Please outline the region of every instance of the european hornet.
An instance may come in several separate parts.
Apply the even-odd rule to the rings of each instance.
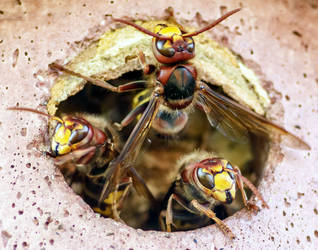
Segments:
[[[119,140],[114,131],[107,122],[100,120],[93,116],[89,117],[90,122],[86,119],[84,117],[89,115],[82,114],[76,115],[66,115],[61,117],[52,116],[40,111],[34,109],[22,107],[13,107],[8,110],[26,111],[36,113],[43,116],[46,116],[57,122],[50,136],[50,149],[47,153],[54,159],[54,163],[63,173],[72,175],[76,170],[84,174],[89,174],[94,168],[102,168],[118,155]]]
[[[50,138],[50,151],[46,153],[53,158],[55,164],[69,181],[70,186],[74,180],[83,184],[83,188],[79,193],[86,202],[91,206],[93,210],[105,216],[120,220],[117,208],[120,207],[132,184],[136,189],[140,193],[153,202],[154,199],[143,180],[131,165],[122,178],[118,186],[114,187],[108,196],[101,201],[99,199],[102,189],[106,182],[103,174],[112,160],[119,155],[119,140],[115,132],[106,121],[95,116],[89,116],[88,114],[66,115],[61,118],[56,116],[52,116],[40,111],[34,109],[22,107],[12,107],[7,110],[26,111],[49,117],[49,119],[57,121],[57,123]]]
[[[227,160],[205,152],[198,151],[183,157],[178,163],[179,171],[178,176],[172,185],[166,197],[167,209],[161,212],[160,218],[160,222],[162,229],[171,232],[171,224],[177,230],[192,229],[191,225],[195,228],[200,224],[208,223],[206,219],[212,219],[220,227],[223,232],[233,238],[235,237],[230,228],[221,220],[220,220],[212,210],[217,206],[221,204],[230,204],[235,200],[237,187],[240,190],[243,200],[245,206],[250,210],[258,211],[259,209],[256,205],[249,201],[244,190],[244,184],[251,189],[258,199],[262,201],[263,205],[268,208],[267,204],[255,186],[246,178],[242,175],[239,168],[233,165]]]
[[[55,63],[51,64],[50,67],[81,78],[96,85],[118,93],[143,89],[145,95],[136,107],[117,126],[121,128],[127,125],[137,117],[141,116],[122,149],[118,157],[111,161],[105,175],[107,182],[102,191],[101,200],[105,198],[111,190],[119,171],[128,168],[134,162],[149,131],[153,124],[160,132],[169,130],[169,123],[178,128],[171,132],[179,132],[187,122],[187,113],[195,107],[204,111],[210,124],[225,135],[234,140],[241,140],[250,132],[269,139],[275,143],[281,143],[286,146],[298,149],[310,149],[309,145],[298,137],[247,108],[220,94],[211,89],[210,84],[201,79],[197,79],[196,67],[187,61],[195,57],[195,43],[193,37],[212,28],[225,19],[241,9],[235,9],[225,14],[221,17],[198,31],[188,33],[177,23],[170,25],[157,25],[154,33],[130,21],[121,19],[112,20],[129,25],[146,34],[153,37],[152,44],[153,54],[158,61],[163,64],[156,72],[156,76],[146,82],[134,82],[121,85],[116,87],[104,81],[75,72]],[[144,55],[141,51],[139,57],[145,73],[149,75],[152,71],[150,66],[146,64]],[[171,115],[170,119],[167,114]]]

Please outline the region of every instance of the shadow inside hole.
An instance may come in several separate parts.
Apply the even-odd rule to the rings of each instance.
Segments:
[[[121,210],[121,218],[129,225],[135,228],[140,228],[148,230],[160,230],[158,219],[160,211],[165,209],[164,198],[178,173],[176,162],[184,155],[191,153],[197,149],[211,152],[230,161],[234,165],[239,167],[243,175],[249,179],[254,185],[258,185],[268,154],[268,144],[266,140],[253,135],[249,135],[246,143],[234,142],[221,134],[211,127],[204,113],[199,110],[194,110],[189,115],[189,120],[184,130],[177,135],[169,138],[159,135],[152,128],[146,139],[134,165],[137,171],[141,175],[159,203],[155,208],[151,206],[150,202],[138,194],[133,188],[124,201]],[[111,92],[88,83],[81,91],[59,104],[57,114],[89,113],[101,117],[110,123],[119,122],[132,110],[132,101],[138,91],[120,94]],[[237,190],[236,198],[231,205],[218,205],[213,209],[221,220],[232,215],[243,207],[243,202],[240,194]],[[187,230],[199,228],[213,223],[211,219],[203,218],[199,221],[188,214],[182,214],[178,216],[187,216],[189,222],[182,229]],[[142,80],[142,71],[134,71],[125,74],[121,77],[109,82],[115,86],[135,80]],[[88,198],[79,191],[84,189],[78,186],[85,184],[80,181],[71,186],[75,192],[79,194],[90,204],[96,204],[97,194]],[[119,133],[121,141],[125,142],[136,124],[136,120]],[[225,95],[220,88],[213,89]],[[246,189],[249,198],[251,194],[250,190]],[[66,180],[70,183],[74,184],[74,180]]]

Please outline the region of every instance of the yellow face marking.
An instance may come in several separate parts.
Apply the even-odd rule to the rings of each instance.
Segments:
[[[165,41],[165,42],[163,46],[165,48],[171,48],[172,46],[172,44],[170,40],[169,40]]]
[[[53,137],[51,144],[51,148],[54,153],[57,148],[57,155],[63,155],[68,153],[72,150],[70,146],[66,144],[67,145],[62,145],[57,143],[55,139]]]
[[[70,138],[72,134],[72,132],[76,132],[76,130],[81,130],[85,127],[83,125],[79,123],[75,123],[72,121],[66,119],[55,132],[52,139],[51,146],[51,147],[53,151],[57,150],[58,151],[58,155],[63,155],[68,153],[71,151],[76,149],[78,145],[78,143],[70,144]],[[67,128],[72,126],[72,129]]]
[[[184,40],[182,36],[180,35],[174,35],[172,38],[173,43],[177,42],[178,41],[183,41]]]
[[[173,37],[171,36],[177,35],[181,36],[182,34],[181,30],[176,26],[172,26],[164,27],[160,25],[155,27],[155,32],[160,34],[161,35],[168,37]]]
[[[75,122],[68,120],[66,120],[65,123],[65,127],[72,127],[72,131],[77,130],[82,130],[84,127],[84,125],[80,123]]]
[[[213,172],[216,172],[214,173],[218,172],[222,172],[223,170],[223,166],[220,164],[213,166]]]
[[[219,201],[225,203],[227,202],[227,198],[226,193],[225,191],[221,191],[217,190],[212,192],[212,196],[214,199]],[[236,192],[235,185],[233,185],[233,187],[229,190],[228,190],[230,193],[232,200],[236,199],[235,198]]]
[[[68,128],[67,130],[63,124],[61,124],[61,125],[55,132],[53,136],[51,144],[51,148],[53,152],[57,151],[57,155],[63,155],[68,153],[72,150],[70,146],[68,145],[69,137],[71,136],[71,132]]]
[[[172,39],[172,41],[168,40],[166,40],[163,46],[165,48],[171,48],[173,43],[177,42],[178,41],[184,41],[184,38],[182,37],[182,33],[180,29],[176,26],[169,26],[167,27],[157,26],[155,30],[156,30],[156,33],[158,33],[162,35],[167,37],[171,37]]]
[[[214,191],[213,194],[213,198],[217,200],[222,202],[226,202],[226,193],[222,191]]]
[[[229,174],[228,173],[224,171],[224,172],[216,174],[214,177],[215,184],[215,188],[218,190],[220,190],[224,191],[228,189],[230,189],[234,182],[234,180],[230,178]]]
[[[159,24],[155,26],[155,31],[153,32],[158,33],[163,29],[167,27],[167,25],[163,24]]]
[[[212,192],[212,194],[213,198],[217,200],[222,202],[226,202],[227,200],[226,191],[229,191],[232,198],[234,201],[236,192],[235,180],[232,179],[228,173],[224,171],[224,172],[217,174],[214,176],[215,184],[215,188]]]
[[[205,175],[200,174],[202,184],[206,194],[221,202],[228,203],[235,199],[236,189],[235,179],[232,179],[231,176],[223,167],[227,165],[228,161],[224,160],[219,160],[221,161],[215,162],[208,168],[201,168],[201,170],[200,171],[206,174],[206,177],[203,176]],[[209,178],[213,178],[213,187],[209,188],[207,187]],[[207,183],[203,182],[206,178],[206,180]],[[208,177],[208,175],[213,177]]]
[[[71,135],[71,131],[68,129],[66,129],[64,125],[60,126],[59,128],[54,135],[54,141],[55,141],[60,144],[63,145],[67,144]]]

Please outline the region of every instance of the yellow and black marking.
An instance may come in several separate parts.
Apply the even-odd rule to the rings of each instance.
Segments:
[[[94,180],[94,178],[86,177],[85,178],[84,188],[83,192],[82,197],[84,200],[86,202],[90,205],[95,212],[100,214],[106,217],[114,218],[112,210],[112,205],[114,201],[118,204],[120,203],[126,193],[127,189],[131,183],[128,179],[127,182],[122,182],[119,186],[117,192],[114,191],[110,193],[106,199],[99,203],[100,194],[104,185],[104,180],[103,178],[99,178],[99,180]],[[115,193],[116,193],[116,197],[114,198]]]
[[[151,90],[150,89],[146,89],[142,91],[135,95],[134,99],[133,97],[132,108],[134,109],[139,106],[149,102],[151,94]],[[139,120],[140,116],[140,114],[138,117]]]
[[[182,35],[182,32],[179,27],[175,26],[168,26],[164,24],[160,24],[155,27],[155,32],[160,35],[172,38],[169,40],[162,40],[154,37],[155,41],[156,47],[160,54],[167,57],[172,57],[174,56],[176,51],[182,52],[180,51],[187,50],[191,54],[194,50],[194,42],[192,38],[190,37],[185,37],[185,39]],[[180,46],[177,45],[180,44]]]
[[[228,204],[232,203],[235,198],[236,188],[236,182],[234,174],[225,170],[230,169],[228,170],[233,171],[233,167],[231,165],[228,161],[224,159],[215,158],[204,161],[203,165],[209,164],[209,168],[198,168],[197,173],[199,182],[203,187],[205,193],[212,196],[216,200],[224,203],[228,203]]]
[[[56,156],[64,155],[72,151],[77,149],[80,145],[82,140],[86,137],[89,131],[89,127],[81,122],[73,119],[66,119],[62,122],[64,123],[59,122],[56,127],[53,136],[52,135],[51,147],[53,154]]]

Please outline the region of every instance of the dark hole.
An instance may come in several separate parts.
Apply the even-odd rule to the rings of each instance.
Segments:
[[[146,139],[134,165],[137,171],[143,178],[159,202],[156,207],[152,207],[149,201],[141,196],[132,188],[122,204],[121,217],[127,224],[135,228],[140,228],[148,230],[160,230],[158,219],[160,212],[166,205],[163,200],[178,172],[175,164],[181,156],[191,153],[195,148],[215,153],[219,156],[227,159],[234,165],[238,166],[244,176],[257,185],[262,174],[268,151],[268,143],[263,139],[249,134],[246,143],[234,142],[224,136],[211,127],[202,111],[196,109],[189,114],[189,120],[184,130],[175,136],[161,136],[152,129]],[[131,111],[133,98],[139,91],[117,94],[90,84],[86,84],[85,88],[59,105],[57,115],[63,114],[86,113],[94,114],[105,119],[110,123],[119,122]],[[214,211],[220,219],[224,219],[238,211],[243,207],[243,202],[237,189],[236,198],[231,205],[219,205],[214,207]],[[142,71],[130,72],[115,80],[108,81],[115,86],[135,80],[142,79]],[[200,221],[194,220],[189,213],[180,213],[180,216],[187,216],[190,230],[213,224],[212,220],[204,218]],[[67,181],[73,187],[74,191],[84,197],[81,193],[84,185],[83,178],[79,178],[76,173],[73,177],[68,176]],[[125,142],[136,123],[135,121],[119,133],[121,141]],[[224,94],[220,87],[213,87],[215,91]],[[245,189],[249,198],[252,193],[247,189]],[[90,196],[97,200],[98,194],[94,194]],[[81,187],[75,186],[74,182],[78,183]]]

